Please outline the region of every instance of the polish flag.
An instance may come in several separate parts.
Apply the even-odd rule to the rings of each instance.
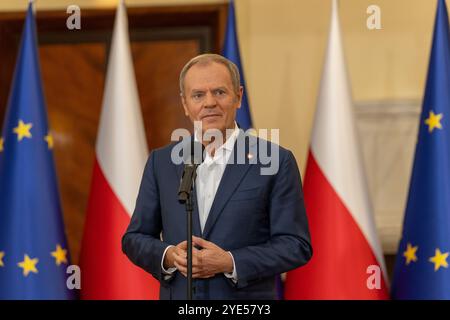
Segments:
[[[121,0],[117,9],[104,94],[96,147],[96,154],[80,259],[81,271],[81,299],[159,299],[159,284],[147,273],[131,263],[121,250],[121,239],[129,223],[134,207],[142,174],[148,154],[148,150],[132,62],[128,33],[128,25],[125,6]]]
[[[333,0],[330,30],[326,55],[318,99],[304,183],[304,195],[312,240],[313,256],[310,262],[303,267],[288,272],[285,287],[285,299],[388,299],[386,271],[382,251],[378,240],[366,183],[362,158],[359,148],[350,87],[346,69],[339,24],[337,2]]]

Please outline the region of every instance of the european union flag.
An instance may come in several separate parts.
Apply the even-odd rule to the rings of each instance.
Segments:
[[[448,267],[450,247],[450,71],[450,45],[448,17],[445,0],[439,0],[437,11],[425,93],[420,121],[419,134],[404,221],[403,232],[398,251],[393,280],[392,295],[393,299],[450,299],[450,271]]]
[[[32,5],[29,4],[13,81],[0,143],[0,299],[68,299],[73,297],[73,292],[66,287],[66,267],[70,264],[62,217],[52,152],[53,138],[48,129],[47,118],[39,67],[36,36],[36,29]]]
[[[253,127],[250,113],[248,100],[246,91],[244,75],[240,58],[240,53],[238,40],[236,30],[235,13],[234,2],[230,0],[229,6],[229,10],[228,14],[226,31],[222,55],[230,60],[235,63],[239,70],[240,74],[240,80],[241,84],[244,88],[241,106],[237,111],[236,120],[239,125],[244,131],[249,129]]]

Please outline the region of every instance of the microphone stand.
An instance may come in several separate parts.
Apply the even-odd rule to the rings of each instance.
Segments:
[[[185,204],[187,215],[187,300],[192,300],[193,285],[192,278],[192,237],[193,233],[192,228],[192,215],[193,209],[192,196],[191,198],[192,192],[192,188],[191,191],[188,195]]]
[[[194,165],[190,164],[185,166],[185,171],[183,174],[183,178],[185,174],[187,179],[183,179],[180,187],[179,196],[179,200],[181,203],[185,203],[185,206],[187,214],[187,300],[192,300],[193,285],[192,276],[192,234],[193,236],[192,223],[193,208],[192,195],[193,187],[195,183],[196,175],[196,170],[199,165]]]
[[[193,205],[192,196],[193,189],[197,173],[196,170],[203,160],[204,146],[199,142],[195,142],[191,140],[190,148],[188,154],[183,153],[183,157],[186,157],[185,160],[190,160],[185,165],[178,192],[178,201],[185,204],[187,215],[187,300],[192,300],[193,291],[192,270],[192,238],[193,234],[192,225]],[[197,153],[201,150],[201,154]],[[200,157],[196,157],[196,153],[197,155]]]

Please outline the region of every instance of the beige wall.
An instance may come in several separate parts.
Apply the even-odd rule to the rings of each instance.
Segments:
[[[328,31],[331,1],[325,0],[312,1],[286,0],[238,0],[237,5],[242,52],[256,126],[262,127],[280,127],[282,143],[294,150],[300,164],[304,167],[326,43]],[[435,9],[435,0],[341,0],[340,5],[340,13],[343,36],[350,77],[355,101],[403,99],[421,99],[427,66]],[[367,7],[373,3],[381,7],[382,30],[368,30],[366,26]]]
[[[304,168],[327,36],[331,1],[327,0],[236,0],[238,27],[241,45],[241,51],[255,125],[260,128],[281,128],[281,143],[293,150],[300,165]],[[426,71],[436,3],[431,0],[340,0],[340,12],[345,48],[355,101],[394,99],[421,99]],[[37,9],[62,9],[71,4],[77,4],[82,8],[113,7],[117,0],[35,0]],[[220,3],[224,0],[126,0],[128,6],[175,4]],[[382,30],[369,31],[366,27],[367,7],[372,4],[380,5],[381,10]],[[28,0],[0,0],[0,11],[22,10],[27,6]]]

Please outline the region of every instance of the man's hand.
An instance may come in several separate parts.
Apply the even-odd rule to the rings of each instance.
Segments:
[[[201,248],[200,250],[193,247],[193,266],[192,270],[193,278],[209,278],[219,273],[231,273],[233,270],[233,262],[230,254],[213,243],[197,237],[193,236],[193,245]],[[174,264],[181,273],[185,276],[187,276],[187,258],[180,255],[176,256]]]
[[[176,267],[175,262],[177,259],[182,262],[182,259],[187,259],[187,241],[183,241],[177,245],[168,249],[164,258],[164,267],[166,270],[173,267]]]

